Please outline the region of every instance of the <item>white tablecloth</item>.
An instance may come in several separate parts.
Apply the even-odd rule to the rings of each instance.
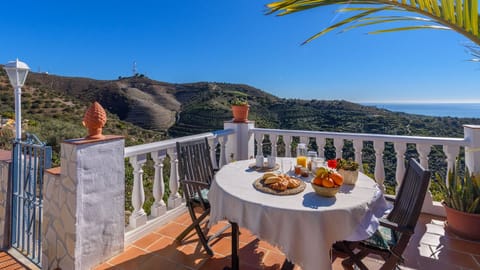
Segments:
[[[365,239],[375,231],[378,226],[378,219],[389,208],[375,181],[360,173],[356,186],[343,185],[335,198],[325,198],[316,194],[308,182],[305,191],[295,195],[280,196],[263,193],[256,190],[252,183],[264,174],[250,169],[248,165],[256,162],[253,160],[245,160],[228,164],[218,171],[208,195],[211,204],[210,227],[221,220],[228,220],[236,223],[240,226],[248,229],[262,240],[266,241],[282,250],[290,261],[300,266],[305,270],[331,269],[330,249],[333,243],[339,240],[358,240]]]

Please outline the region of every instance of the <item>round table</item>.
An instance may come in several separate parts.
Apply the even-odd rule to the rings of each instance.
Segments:
[[[288,260],[300,266],[305,270],[331,269],[330,249],[333,243],[340,240],[358,241],[367,238],[378,228],[378,218],[382,216],[389,207],[384,198],[383,194],[375,181],[360,172],[356,185],[343,185],[334,198],[323,197],[315,193],[311,185],[307,183],[305,190],[295,195],[280,196],[261,192],[255,189],[252,184],[257,179],[261,177],[263,173],[250,168],[256,160],[244,160],[227,164],[218,171],[212,184],[208,195],[211,206],[210,226],[221,220],[228,220],[250,230],[253,234],[275,246],[284,252]],[[277,162],[283,165],[287,163],[293,163],[295,159],[287,158],[277,158]],[[310,183],[312,177],[300,179]]]

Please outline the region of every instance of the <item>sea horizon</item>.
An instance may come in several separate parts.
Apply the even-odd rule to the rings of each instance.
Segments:
[[[469,103],[463,102],[453,102],[449,103],[445,102],[440,102],[436,103],[432,102],[359,102],[359,104],[367,106],[374,106],[381,109],[386,109],[390,111],[397,112],[402,112],[410,114],[414,114],[430,116],[449,117],[472,118],[480,118],[480,102],[473,102]]]

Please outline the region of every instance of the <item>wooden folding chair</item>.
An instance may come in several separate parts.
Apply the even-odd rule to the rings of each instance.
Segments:
[[[194,228],[199,238],[199,239],[205,250],[211,256],[213,256],[213,252],[209,244],[210,241],[225,231],[228,227],[224,228],[208,238],[202,230],[201,225],[208,220],[207,218],[210,212],[210,204],[207,195],[215,172],[211,161],[208,142],[206,138],[193,141],[181,142],[177,142],[177,155],[179,167],[179,181],[183,190],[186,203],[192,222],[184,231],[177,236],[176,240],[181,242]]]
[[[395,199],[386,196],[387,199],[393,200],[394,206],[392,210],[385,218],[380,220],[380,225],[377,231],[369,238],[365,240],[356,242],[350,242],[344,241],[336,244],[350,256],[341,262],[346,267],[352,267],[354,263],[361,269],[369,269],[360,261],[371,253],[380,255],[385,261],[381,268],[382,270],[393,269],[404,260],[402,254],[407,246],[411,236],[414,234],[414,229],[419,217],[425,196],[428,189],[430,178],[430,171],[426,170],[414,159],[410,159],[402,182],[398,193]]]

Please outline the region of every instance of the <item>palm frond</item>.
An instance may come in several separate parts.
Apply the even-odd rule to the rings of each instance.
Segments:
[[[335,29],[345,27],[344,32],[357,27],[386,23],[398,22],[402,21],[415,23],[422,20],[413,18],[402,20],[393,18],[389,19],[374,19],[370,22],[366,22],[367,18],[372,15],[379,12],[389,10],[413,12],[419,14],[424,18],[428,18],[432,25],[412,25],[381,30],[373,31],[370,34],[423,29],[453,30],[463,35],[476,44],[480,46],[478,0],[368,0],[281,0],[267,5],[268,10],[266,14],[274,14],[282,16],[315,8],[330,5],[342,5],[347,4],[354,7],[343,8],[338,10],[340,12],[358,12],[358,13],[328,27],[309,38],[301,44],[307,43]],[[373,5],[377,7],[369,7],[364,5]]]

